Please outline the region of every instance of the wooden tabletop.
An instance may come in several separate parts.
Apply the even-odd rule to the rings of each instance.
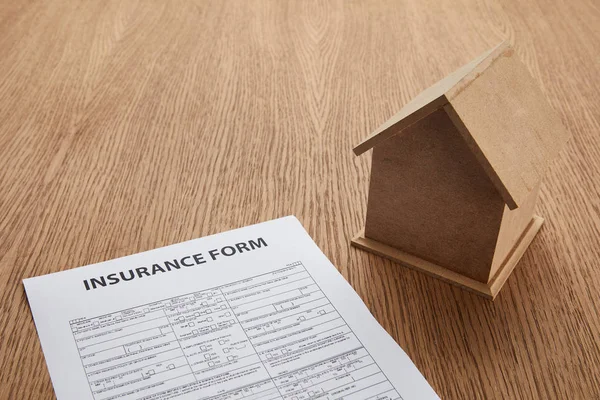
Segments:
[[[291,214],[296,215],[317,243],[367,304],[372,313],[408,354],[441,397],[451,399],[600,398],[600,78],[600,10],[595,0],[494,0],[312,1],[210,1],[0,0],[0,399],[51,399],[54,395],[21,280],[146,250]],[[573,136],[564,152],[549,168],[536,212],[547,221],[494,303],[352,247],[349,241],[364,223],[371,154],[355,157],[350,149],[421,90],[506,38],[510,41]]]

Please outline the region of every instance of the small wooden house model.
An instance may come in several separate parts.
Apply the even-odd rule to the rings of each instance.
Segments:
[[[420,94],[355,148],[354,152],[359,155],[373,148],[371,177],[365,227],[352,241],[355,246],[409,266],[493,299],[507,279],[542,224],[544,219],[533,214],[541,182],[549,161],[555,158],[568,139],[568,134],[534,80],[509,46],[503,43],[440,81]]]

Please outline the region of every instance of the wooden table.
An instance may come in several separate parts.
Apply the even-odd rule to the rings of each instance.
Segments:
[[[595,0],[492,0],[314,1],[210,1],[1,0],[0,9],[0,399],[50,399],[54,394],[22,286],[21,279],[118,257],[294,213],[387,330],[407,352],[441,397],[452,399],[483,398],[598,398],[600,394],[600,79],[600,10]],[[500,41],[508,37],[573,136],[563,154],[550,166],[537,211],[547,221],[495,302],[491,302],[349,246],[350,237],[364,224],[370,156],[354,157],[350,148],[421,90]]]

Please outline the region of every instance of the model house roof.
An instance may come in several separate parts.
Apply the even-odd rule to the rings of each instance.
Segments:
[[[552,109],[535,81],[507,43],[502,43],[425,90],[403,107],[400,111],[354,148],[355,154],[359,155],[399,133],[414,123],[440,108],[444,109],[498,191],[510,209],[517,208],[541,179],[549,161],[555,158],[569,137],[558,116]]]

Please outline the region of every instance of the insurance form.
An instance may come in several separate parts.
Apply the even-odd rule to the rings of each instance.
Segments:
[[[358,296],[314,243],[295,217],[280,219],[88,266],[23,280],[55,391],[58,400],[103,400],[122,399],[155,400],[178,399],[244,400],[373,399],[437,399],[436,394],[403,351],[376,321]]]

